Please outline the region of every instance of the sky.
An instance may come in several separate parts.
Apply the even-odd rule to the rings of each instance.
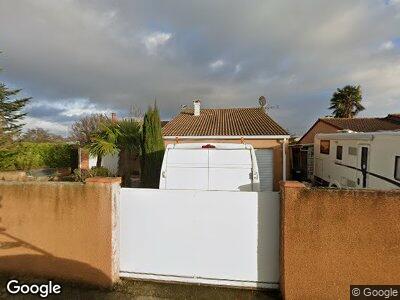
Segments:
[[[178,113],[181,105],[191,106],[194,99],[201,99],[202,107],[256,107],[261,94],[266,96],[269,105],[279,107],[267,111],[274,119],[293,134],[302,134],[320,117],[329,115],[329,101],[336,88],[349,84],[362,85],[364,110],[360,116],[385,116],[389,113],[400,112],[400,0],[347,0],[325,1],[248,0],[244,1],[228,0],[176,1],[172,0],[88,1],[66,0],[44,1],[1,0],[0,7],[0,80],[12,88],[22,88],[21,95],[34,97],[27,108],[26,128],[42,127],[58,134],[67,135],[74,121],[88,114],[117,112],[118,116],[126,116],[132,104],[145,110],[156,100],[163,120],[167,120]]]

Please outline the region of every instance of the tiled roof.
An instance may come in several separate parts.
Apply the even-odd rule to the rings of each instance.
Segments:
[[[386,118],[321,118],[320,120],[333,126],[341,130],[348,129],[353,131],[362,132],[372,132],[386,130],[400,130],[400,123],[396,124],[396,122],[389,120],[387,116]]]
[[[385,119],[389,120],[391,122],[399,123],[400,125],[400,113],[398,114],[389,114]]]
[[[288,132],[275,122],[271,117],[267,115],[263,108],[259,107],[257,108],[239,108],[217,109],[202,109],[199,116],[193,116],[193,109],[186,109],[181,112],[167,124],[163,128],[163,136],[245,136],[268,135],[288,135]]]

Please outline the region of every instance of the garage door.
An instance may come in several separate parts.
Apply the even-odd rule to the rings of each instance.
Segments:
[[[272,191],[273,187],[273,151],[269,149],[255,149],[255,151],[258,167],[260,179],[260,187],[261,191]]]

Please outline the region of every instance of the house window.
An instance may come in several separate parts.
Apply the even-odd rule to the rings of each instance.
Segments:
[[[342,160],[343,148],[343,146],[339,146],[338,144],[336,151],[336,159],[338,160]]]
[[[400,156],[396,156],[395,159],[395,171],[394,178],[399,181],[400,181]]]
[[[351,155],[356,156],[357,154],[357,148],[355,147],[349,147],[348,150],[348,154]]]
[[[320,153],[323,154],[328,154],[330,153],[329,149],[330,151],[330,140],[321,140],[320,143]]]

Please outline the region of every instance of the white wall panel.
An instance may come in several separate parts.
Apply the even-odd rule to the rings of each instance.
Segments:
[[[116,175],[118,172],[118,166],[119,154],[115,154],[113,155],[107,155],[102,158],[102,167],[104,167],[108,169],[113,175]],[[95,167],[97,162],[97,156],[90,156],[89,159],[89,168]]]
[[[200,282],[241,286],[256,286],[273,287],[277,285],[279,278],[279,194],[272,192],[246,192],[134,189],[123,188],[121,192],[120,215],[120,268],[122,276],[192,282]]]

